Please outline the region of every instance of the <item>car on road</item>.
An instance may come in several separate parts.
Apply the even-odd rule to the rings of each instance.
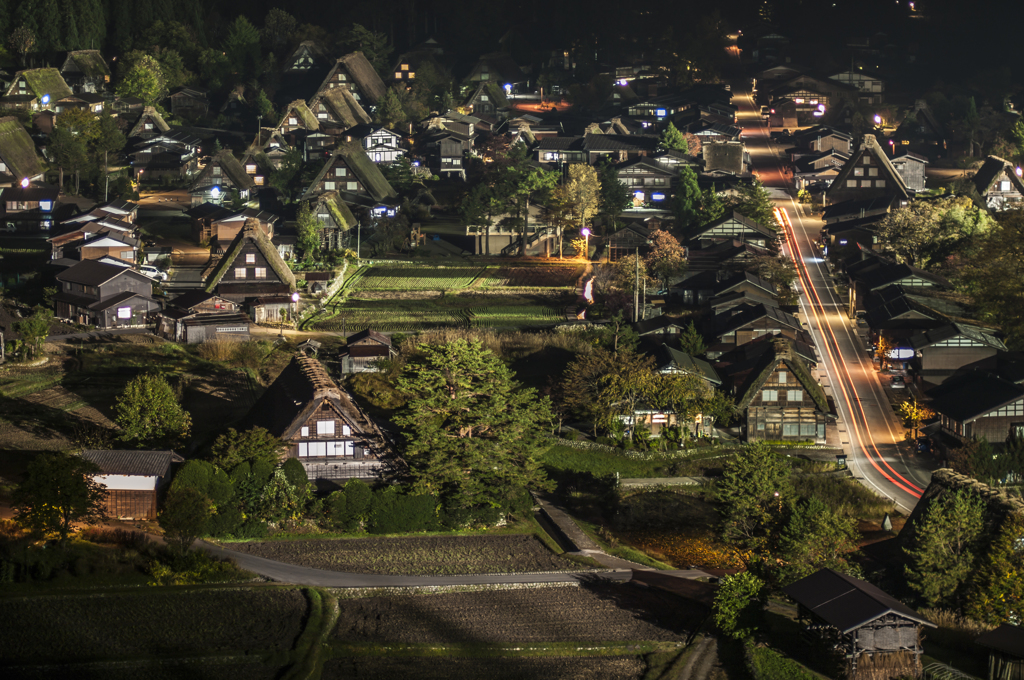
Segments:
[[[905,377],[898,375],[894,376],[890,379],[890,386],[894,389],[906,389]]]
[[[140,272],[147,277],[160,281],[167,281],[169,277],[167,273],[152,265],[142,265],[140,268]]]

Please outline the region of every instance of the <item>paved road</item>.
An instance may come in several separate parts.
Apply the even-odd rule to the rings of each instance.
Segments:
[[[821,361],[817,372],[823,385],[836,402],[840,417],[839,428],[841,442],[850,455],[850,466],[855,476],[870,488],[890,499],[905,513],[913,508],[930,479],[930,463],[923,456],[903,454],[895,444],[903,439],[904,428],[893,412],[876,371],[846,313],[845,306],[829,284],[830,276],[815,242],[823,223],[817,218],[801,215],[799,207],[789,194],[793,187],[781,168],[782,150],[770,140],[768,131],[748,93],[737,92],[732,101],[739,107],[738,119],[753,165],[765,186],[773,189],[776,204],[787,209],[793,228],[786,249],[801,270],[801,307],[816,344]]]

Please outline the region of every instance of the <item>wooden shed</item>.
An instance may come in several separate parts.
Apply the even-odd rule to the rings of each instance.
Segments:
[[[988,632],[977,638],[976,643],[989,650],[989,665],[988,680],[1024,680],[1024,628],[1008,624],[1003,624],[993,630]]]
[[[168,481],[172,463],[179,463],[185,460],[173,451],[84,450],[82,457],[95,463],[102,470],[95,480],[107,490],[105,511],[109,517],[119,519],[152,520],[157,518],[157,491]]]
[[[806,633],[817,638],[846,659],[846,680],[887,680],[892,677],[921,677],[921,627],[937,627],[916,612],[871,584],[830,569],[823,569],[784,588],[784,592],[798,604],[800,618],[806,625]]]

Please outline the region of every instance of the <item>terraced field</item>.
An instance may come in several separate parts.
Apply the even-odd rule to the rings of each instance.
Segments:
[[[333,317],[315,321],[310,325],[309,330],[338,332],[345,330],[349,333],[369,327],[380,332],[413,332],[441,328],[461,328],[478,327],[493,328],[551,325],[564,321],[564,305],[546,298],[540,301],[517,298],[505,305],[495,304],[499,300],[493,299],[446,300],[444,306],[432,300],[421,300],[414,303],[399,304],[389,301],[353,300],[338,308]]]
[[[585,269],[579,266],[550,265],[544,266],[516,267],[512,266],[489,269],[483,285],[488,287],[497,286],[512,288],[573,288]]]
[[[349,290],[385,290],[398,291],[455,290],[469,287],[474,281],[486,271],[484,267],[438,267],[416,266],[405,267],[393,266],[370,266],[359,269],[345,287]]]

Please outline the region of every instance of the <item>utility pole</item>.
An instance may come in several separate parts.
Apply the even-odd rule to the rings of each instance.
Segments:
[[[105,186],[105,190],[104,201],[108,202],[109,182],[108,150],[105,150],[104,155],[104,164]]]
[[[635,252],[635,274],[634,297],[633,319],[634,323],[638,322],[639,318],[639,260],[638,247]]]

